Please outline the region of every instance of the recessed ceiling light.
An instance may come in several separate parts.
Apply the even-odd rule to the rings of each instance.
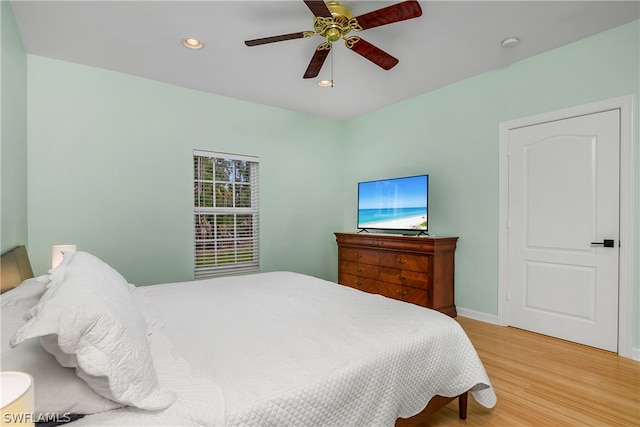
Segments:
[[[205,45],[200,40],[193,38],[186,38],[182,40],[182,44],[186,47],[192,49],[200,49]]]
[[[317,83],[318,86],[323,87],[333,87],[333,81],[331,80],[319,80]]]
[[[514,47],[519,44],[519,39],[515,37],[509,37],[502,41],[502,46],[506,48],[510,47]]]

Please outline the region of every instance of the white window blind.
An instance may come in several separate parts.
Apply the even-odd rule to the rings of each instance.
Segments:
[[[194,150],[194,238],[195,264],[194,273],[196,277],[225,273],[259,270],[259,198],[258,171],[259,159],[254,157]]]

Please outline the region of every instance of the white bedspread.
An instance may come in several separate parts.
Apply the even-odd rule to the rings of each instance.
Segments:
[[[455,396],[469,389],[480,404],[492,408],[496,398],[483,366],[465,333],[455,320],[435,311],[354,290],[337,284],[294,273],[270,273],[140,287],[135,292],[146,313],[152,329],[152,347],[160,382],[178,394],[178,402],[167,410],[154,414],[125,408],[85,417],[76,425],[258,425],[262,426],[381,425],[392,426],[398,417],[408,417],[419,413],[434,395]]]

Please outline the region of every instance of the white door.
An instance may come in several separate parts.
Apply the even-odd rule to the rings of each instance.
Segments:
[[[620,110],[607,111],[509,130],[508,138],[508,324],[516,327],[612,351],[617,351],[618,337],[619,191]]]

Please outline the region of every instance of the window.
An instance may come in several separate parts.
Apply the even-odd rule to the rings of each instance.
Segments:
[[[255,270],[259,269],[259,236],[258,157],[253,157],[194,150],[194,229],[195,277],[215,274]]]

